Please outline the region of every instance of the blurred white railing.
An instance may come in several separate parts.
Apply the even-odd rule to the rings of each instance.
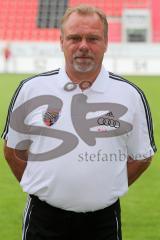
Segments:
[[[23,42],[15,42],[7,43],[9,46],[11,51],[11,57],[6,62],[3,54],[3,50],[6,44],[5,42],[0,41],[0,46],[0,72],[21,73],[35,73],[52,70],[61,66],[64,64],[63,54],[60,49],[59,42]],[[108,49],[104,57],[104,64],[108,70],[118,74],[139,75],[160,75],[160,44],[141,44],[143,43],[117,44],[109,43]]]

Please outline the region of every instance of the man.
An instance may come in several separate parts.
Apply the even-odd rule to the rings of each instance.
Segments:
[[[60,41],[65,60],[65,67],[57,70],[44,73],[23,81],[19,86],[12,99],[6,124],[3,135],[6,140],[4,151],[6,159],[24,191],[28,193],[29,197],[24,216],[23,233],[23,240],[64,240],[69,239],[118,240],[122,239],[121,232],[121,223],[119,197],[123,195],[131,184],[147,169],[156,150],[153,134],[151,115],[147,101],[142,91],[130,82],[106,70],[102,65],[102,60],[108,44],[107,37],[108,27],[105,14],[100,10],[90,6],[81,5],[67,10],[61,22],[61,34]]]
[[[12,54],[11,53],[10,45],[11,44],[7,43],[3,50],[3,54],[4,64],[4,72],[6,72],[7,73],[9,69],[9,64],[11,57]]]

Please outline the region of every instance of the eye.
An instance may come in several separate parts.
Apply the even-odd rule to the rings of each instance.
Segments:
[[[79,36],[70,36],[66,39],[73,41],[71,42],[77,42],[81,41],[81,37]]]
[[[95,36],[91,36],[86,39],[90,42],[94,42],[98,41],[99,38]]]
[[[80,41],[82,39],[78,36],[74,36],[73,38],[72,36],[72,40],[75,41]]]

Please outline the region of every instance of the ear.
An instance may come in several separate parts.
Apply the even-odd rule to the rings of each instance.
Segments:
[[[105,53],[107,51],[108,47],[108,39],[106,39],[105,44]]]
[[[63,37],[64,36],[60,35],[60,46],[63,53]]]

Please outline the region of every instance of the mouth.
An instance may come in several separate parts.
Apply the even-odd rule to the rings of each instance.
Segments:
[[[78,56],[74,58],[77,59],[81,59],[92,60],[92,58],[88,56]]]

